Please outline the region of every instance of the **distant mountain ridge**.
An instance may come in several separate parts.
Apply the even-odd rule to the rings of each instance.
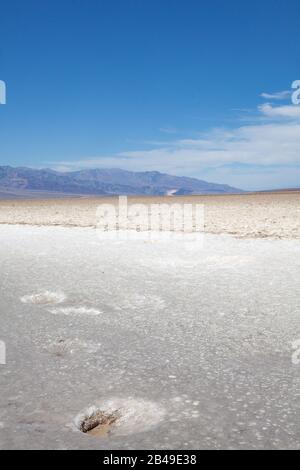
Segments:
[[[0,166],[0,193],[8,193],[34,191],[42,191],[65,194],[88,195],[169,195],[214,194],[227,194],[242,193],[242,190],[223,184],[212,183],[194,178],[173,176],[155,171],[138,172],[134,172],[118,169],[91,169],[68,172],[60,172],[49,169],[33,169],[25,167],[14,168],[9,166]]]

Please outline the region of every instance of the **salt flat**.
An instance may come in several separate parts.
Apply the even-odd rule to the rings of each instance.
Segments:
[[[128,204],[143,204],[149,207],[153,204],[202,204],[204,209],[204,228],[206,233],[223,234],[229,234],[239,237],[268,237],[277,238],[300,239],[300,191],[232,195],[221,195],[166,197],[134,197],[128,198]],[[118,199],[109,197],[103,198],[87,197],[85,198],[30,200],[0,200],[0,224],[12,224],[95,227],[97,223],[97,208],[102,204],[118,205]]]
[[[94,228],[1,225],[0,230],[1,295],[0,312],[1,320],[0,339],[6,343],[7,355],[6,365],[0,365],[0,448],[114,449],[119,448],[193,449],[204,448],[300,448],[300,412],[299,405],[300,365],[295,359],[294,342],[300,338],[300,247],[297,239],[234,238],[228,235],[207,235],[192,242],[177,240],[104,240]],[[102,408],[119,408],[123,417],[106,437],[92,437],[82,433],[76,427],[80,414],[93,405]]]

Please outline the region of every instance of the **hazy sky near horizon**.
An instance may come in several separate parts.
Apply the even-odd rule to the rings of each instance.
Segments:
[[[250,2],[213,0],[209,1],[183,0],[69,0],[0,0],[0,77],[7,85],[7,104],[0,106],[0,165],[43,167],[66,170],[90,167],[117,167],[135,171],[156,170],[178,175],[187,175],[248,189],[256,189],[300,186],[300,105],[291,104],[291,82],[300,79],[300,0],[254,0]]]

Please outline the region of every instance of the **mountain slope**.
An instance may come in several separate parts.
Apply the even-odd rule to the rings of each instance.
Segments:
[[[99,169],[85,170],[70,172],[59,172],[48,169],[32,169],[23,167],[15,168],[8,166],[0,166],[0,192],[11,192],[42,191],[73,194],[88,195],[163,195],[170,194],[174,195],[195,194],[219,194],[240,193],[244,191],[221,184],[211,183],[193,178],[185,177],[178,177],[153,171],[149,172],[133,172],[117,169]]]

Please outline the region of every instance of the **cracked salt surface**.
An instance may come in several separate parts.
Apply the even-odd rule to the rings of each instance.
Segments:
[[[61,307],[57,308],[49,309],[49,312],[56,315],[62,314],[63,315],[88,315],[93,316],[102,314],[101,313],[101,311],[97,309],[93,308],[83,307]]]
[[[61,292],[55,292],[45,291],[40,293],[24,295],[20,300],[24,303],[38,304],[56,304],[64,302],[66,298],[65,294]]]
[[[204,244],[183,244],[177,239],[168,243],[136,241],[100,241],[94,229],[15,226],[0,226],[1,295],[0,306],[1,340],[6,342],[7,364],[1,367],[0,384],[0,448],[74,448],[100,449],[155,448],[159,449],[190,448],[299,448],[300,423],[299,406],[300,367],[292,363],[292,342],[300,338],[299,296],[300,250],[299,241],[250,239],[240,240],[225,236],[206,235]],[[144,418],[136,422],[133,416],[102,439],[93,439],[69,427],[75,416],[91,404],[101,408],[118,400]],[[57,297],[42,297],[43,301],[19,302],[24,295],[35,296],[45,292],[62,293],[67,297],[55,304]],[[97,311],[101,314],[88,315],[87,310]],[[36,258],[36,252],[43,253],[43,258]],[[54,316],[48,312],[60,309]]]
[[[43,349],[48,352],[58,357],[64,357],[69,354],[83,353],[86,352],[90,354],[94,354],[98,352],[101,347],[101,343],[97,343],[89,341],[83,341],[78,338],[72,339],[59,339],[54,341],[50,341],[45,345]]]

